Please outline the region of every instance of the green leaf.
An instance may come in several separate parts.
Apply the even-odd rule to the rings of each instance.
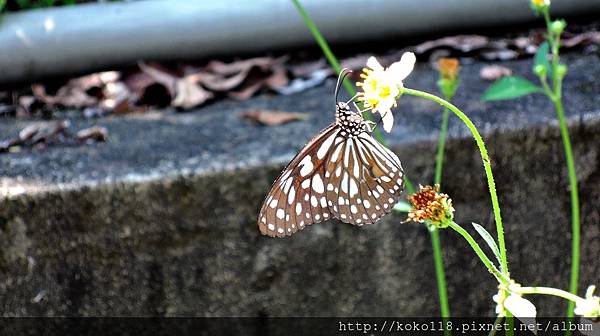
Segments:
[[[491,235],[485,228],[480,225],[476,223],[472,223],[472,224],[475,229],[485,241],[495,255],[500,266],[501,263],[500,252],[498,247],[494,239]]]
[[[396,211],[401,212],[410,212],[411,208],[412,210],[412,204],[411,206],[408,202],[402,201],[398,201],[394,207],[392,208]]]
[[[514,76],[507,76],[493,83],[485,92],[481,99],[484,101],[505,100],[519,97],[534,93],[538,93],[543,92],[542,88],[537,86],[525,78]]]
[[[550,64],[548,60],[549,46],[548,42],[543,42],[538,48],[535,55],[534,60],[534,68],[539,65],[544,67],[545,70],[548,77],[551,77],[551,69]]]

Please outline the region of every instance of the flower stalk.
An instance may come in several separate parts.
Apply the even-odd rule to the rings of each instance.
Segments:
[[[448,101],[429,93],[414,89],[402,88],[402,94],[412,95],[433,101],[448,109],[452,112],[465,124],[472,134],[479,149],[484,167],[496,225],[497,236],[501,259],[501,270],[504,275],[508,277],[509,275],[504,231],[497,193],[489,156],[484,141],[476,127],[468,117],[459,109]]]
[[[572,234],[571,241],[571,265],[569,285],[569,291],[574,294],[577,294],[579,274],[580,258],[580,210],[577,178],[573,152],[569,132],[562,101],[562,82],[567,70],[566,66],[559,63],[560,36],[566,25],[566,23],[562,20],[551,21],[549,10],[550,8],[550,1],[537,3],[533,3],[535,9],[543,15],[547,28],[547,40],[549,44],[551,52],[551,66],[552,88],[548,83],[546,74],[538,74],[541,83],[545,93],[553,103],[555,108],[564,149],[570,191],[571,209],[571,230]],[[567,318],[572,318],[574,314],[575,302],[569,301],[567,308]]]

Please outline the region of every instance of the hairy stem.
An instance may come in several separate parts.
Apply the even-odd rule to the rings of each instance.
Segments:
[[[441,98],[429,93],[413,89],[403,88],[402,93],[424,98],[438,103],[454,113],[465,124],[472,134],[479,149],[483,163],[488,185],[493,210],[496,224],[496,228],[501,262],[501,270],[505,277],[509,278],[507,255],[504,235],[504,231],[496,188],[489,157],[485,144],[480,134],[475,126],[469,118],[465,114],[452,104]]]

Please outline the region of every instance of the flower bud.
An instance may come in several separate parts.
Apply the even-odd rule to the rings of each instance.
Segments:
[[[535,66],[533,70],[536,75],[540,77],[546,77],[547,73],[547,71],[546,66],[542,65],[543,64],[539,64]]]
[[[551,29],[554,34],[558,36],[559,35],[562,33],[566,26],[566,21],[564,20],[556,20],[551,23]]]
[[[564,78],[567,73],[568,69],[566,65],[564,64],[559,64],[557,67],[557,74],[561,79]]]

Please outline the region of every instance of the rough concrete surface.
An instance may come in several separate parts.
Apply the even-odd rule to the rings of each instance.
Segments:
[[[223,101],[187,114],[168,113],[93,120],[72,120],[73,129],[95,124],[109,128],[109,143],[75,147],[52,147],[45,151],[0,155],[0,308],[3,315],[45,315],[328,316],[332,315],[363,316],[438,315],[437,293],[429,236],[423,225],[401,224],[403,216],[389,215],[380,223],[362,229],[333,221],[313,226],[288,239],[273,239],[260,236],[255,221],[260,204],[273,179],[288,160],[316,132],[333,120],[332,81],[325,86],[292,96],[262,96],[243,102]],[[489,148],[505,222],[511,273],[521,284],[568,287],[570,244],[569,199],[563,151],[552,108],[542,96],[531,96],[510,102],[484,103],[477,100],[487,85],[477,77],[483,63],[464,64],[462,86],[456,100],[483,133]],[[582,251],[581,294],[589,284],[599,285],[600,219],[600,107],[599,62],[596,56],[571,55],[564,60],[572,66],[565,84],[565,100],[570,121],[582,200]],[[494,233],[493,218],[479,154],[466,129],[452,117],[444,176],[444,191],[453,197],[459,223],[478,222]],[[403,96],[396,114],[396,126],[388,138],[414,183],[428,183],[432,180],[436,133],[441,119],[440,108],[433,103]],[[496,285],[464,241],[450,231],[441,233],[453,315],[493,314]],[[257,127],[238,117],[241,112],[257,108],[310,112],[310,120],[276,127]],[[406,82],[409,87],[435,91],[435,72],[422,63]],[[541,315],[561,315],[565,306],[561,300],[534,297]],[[16,134],[28,121],[1,121],[0,132],[3,138]],[[530,73],[531,60],[504,63],[519,73]]]

